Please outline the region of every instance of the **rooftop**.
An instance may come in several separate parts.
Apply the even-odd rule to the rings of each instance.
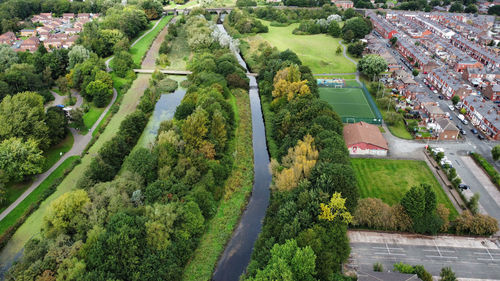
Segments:
[[[387,142],[381,133],[378,127],[374,125],[363,122],[348,124],[344,126],[343,133],[346,144],[348,146],[360,143],[366,143],[374,145],[387,150],[389,149]]]

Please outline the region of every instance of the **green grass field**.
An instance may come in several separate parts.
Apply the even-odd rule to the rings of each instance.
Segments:
[[[158,34],[166,25],[170,20],[173,16],[165,16],[154,30],[149,33],[130,49],[129,51],[132,55],[133,60],[136,65],[140,65],[144,56],[150,47],[152,43]],[[154,26],[155,22],[151,22],[147,30],[148,30]]]
[[[450,217],[458,216],[458,213],[427,165],[424,161],[407,160],[371,159],[353,158],[351,161],[356,177],[360,191],[361,198],[379,198],[387,204],[392,205],[400,202],[406,191],[412,187],[423,183],[431,185],[432,189],[436,194],[437,202],[445,205],[450,211]]]
[[[363,92],[360,88],[332,88],[320,87],[319,90],[320,98],[323,100],[328,102],[338,114],[342,117],[350,117],[371,118],[375,118],[376,116],[372,110]]]
[[[99,118],[102,113],[105,109],[105,107],[99,108],[91,104],[89,111],[84,114],[83,117],[84,122],[86,129],[85,131],[81,130],[84,131],[81,133],[86,133],[94,124]]]
[[[18,219],[22,216],[29,206],[39,200],[40,196],[47,188],[51,186],[54,181],[55,180],[63,175],[65,170],[69,168],[75,160],[76,161],[80,156],[72,156],[67,159],[53,172],[24,200],[3,219],[0,223],[0,234],[3,234],[6,229],[15,224]],[[37,233],[32,233],[33,236]]]
[[[260,43],[264,40],[269,42],[273,46],[277,47],[281,51],[289,49],[295,52],[304,64],[310,67],[313,73],[351,73],[356,72],[356,66],[341,54],[337,55],[335,51],[339,45],[340,38],[334,38],[326,34],[308,35],[293,35],[292,31],[298,27],[298,23],[292,24],[286,27],[276,27],[270,26],[270,22],[262,21],[264,24],[269,26],[269,32],[256,35],[242,39],[250,44],[251,48],[257,48]]]

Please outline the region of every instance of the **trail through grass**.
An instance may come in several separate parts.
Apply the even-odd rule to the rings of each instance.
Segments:
[[[144,56],[150,47],[152,43],[158,34],[166,25],[170,20],[173,16],[164,16],[161,20],[157,27],[149,33],[133,46],[129,51],[132,55],[133,60],[136,65],[141,65],[142,60]],[[151,22],[150,27],[146,31],[153,27],[155,23]]]
[[[334,38],[326,34],[308,35],[296,35],[292,34],[293,30],[298,27],[298,23],[292,24],[286,27],[276,27],[270,26],[270,22],[261,20],[265,25],[269,26],[269,32],[256,35],[242,39],[250,44],[251,48],[257,48],[262,41],[268,41],[271,45],[276,47],[281,51],[289,49],[295,52],[304,64],[310,67],[313,73],[351,73],[356,72],[356,66],[341,54],[336,55],[335,51],[339,45],[340,38]]]

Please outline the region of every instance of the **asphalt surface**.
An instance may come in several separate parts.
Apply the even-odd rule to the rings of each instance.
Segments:
[[[367,271],[372,271],[374,263],[379,262],[383,264],[384,270],[393,270],[393,264],[401,262],[413,265],[423,265],[428,272],[434,276],[438,276],[442,267],[451,267],[457,276],[463,278],[500,279],[500,249],[476,248],[445,247],[437,246],[407,245],[384,243],[351,243],[352,251],[353,265],[362,270]]]

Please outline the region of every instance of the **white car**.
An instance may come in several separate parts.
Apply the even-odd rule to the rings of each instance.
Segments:
[[[449,105],[448,108],[452,111],[455,109],[453,105]]]
[[[434,95],[435,94],[438,94],[438,91],[437,90],[433,90]]]

